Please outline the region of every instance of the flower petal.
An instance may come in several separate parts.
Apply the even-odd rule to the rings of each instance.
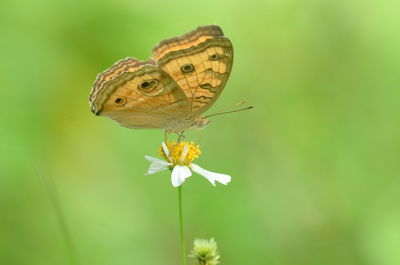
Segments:
[[[183,165],[185,158],[189,151],[188,144],[185,144],[182,152],[180,160]]]
[[[148,157],[146,154],[145,159],[151,162],[162,162],[168,164],[172,164],[167,162],[164,160],[163,160],[149,156]]]
[[[158,161],[160,162],[155,162],[151,163],[148,170],[145,174],[146,175],[154,174],[155,173],[165,170],[169,168],[169,163],[167,163],[164,161]]]
[[[171,178],[172,185],[175,187],[182,185],[186,178],[190,177],[192,174],[190,170],[187,166],[176,165],[173,169],[172,171]]]
[[[162,143],[162,147],[164,151],[164,152],[168,158],[171,163],[172,161],[170,155],[169,150],[167,146],[163,141]]]
[[[145,156],[145,159],[151,162],[150,166],[148,170],[145,174],[146,175],[148,175],[156,173],[164,170],[169,168],[170,164],[171,166],[172,164],[160,159],[149,156]]]
[[[211,183],[211,184],[215,186],[215,181],[219,182],[225,185],[227,185],[231,180],[231,176],[224,174],[217,173],[206,170],[197,165],[192,163],[190,166],[193,171],[203,176],[208,179]]]

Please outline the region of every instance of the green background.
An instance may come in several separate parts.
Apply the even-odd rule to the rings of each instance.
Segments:
[[[222,265],[339,265],[367,264],[376,265],[400,264],[400,140],[399,93],[400,75],[400,2],[388,0],[374,1],[261,0],[233,1],[124,0],[108,1],[20,1],[2,0],[0,10],[0,71],[1,75],[0,168],[0,265],[70,265],[67,243],[51,199],[43,187],[43,179],[54,182],[52,193],[56,190],[80,265],[180,264],[178,225],[177,190],[171,186],[168,171],[144,177],[148,164],[143,155],[156,155],[164,134],[159,130],[129,130],[106,118],[96,117],[90,112],[87,98],[96,75],[120,59],[130,56],[145,60],[160,40],[181,35],[201,25],[219,24],[233,43],[235,51],[233,72],[222,95],[210,113],[244,100],[255,106],[254,110],[216,117],[204,131],[189,133],[189,139],[199,142],[203,153],[196,163],[207,169],[232,175],[233,179],[229,185],[213,187],[202,176],[194,175],[184,184],[185,231],[189,249],[194,238],[217,238],[222,256]]]

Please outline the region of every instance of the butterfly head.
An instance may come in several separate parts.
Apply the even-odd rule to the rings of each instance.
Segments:
[[[190,129],[199,130],[205,128],[211,121],[204,117],[198,117],[194,119],[191,125]]]

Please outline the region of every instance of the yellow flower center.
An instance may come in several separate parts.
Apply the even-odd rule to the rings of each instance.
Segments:
[[[160,152],[161,156],[167,161],[170,162],[174,165],[188,165],[196,158],[201,154],[201,152],[199,148],[199,145],[195,145],[194,142],[180,142],[178,143],[174,142],[172,143],[168,141],[165,144],[168,150],[169,154],[169,158],[167,154],[166,154],[162,145],[160,147]]]

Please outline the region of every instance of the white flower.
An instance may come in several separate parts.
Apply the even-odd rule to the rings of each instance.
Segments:
[[[168,169],[172,169],[171,180],[173,186],[177,187],[183,184],[185,180],[191,176],[192,174],[191,170],[203,176],[215,186],[216,181],[225,185],[227,185],[231,180],[231,176],[224,174],[217,173],[206,170],[202,168],[198,165],[191,162],[201,153],[200,148],[192,143],[184,142],[173,144],[168,142],[166,143],[163,142],[160,149],[161,155],[166,159],[163,160],[149,156],[145,156],[145,159],[151,162],[150,166],[146,174],[147,175],[153,174]]]

